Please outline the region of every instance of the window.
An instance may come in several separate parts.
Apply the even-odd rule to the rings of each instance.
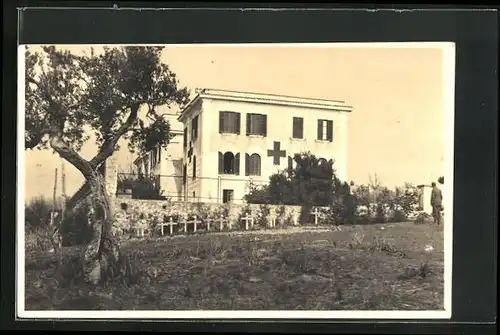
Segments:
[[[318,140],[333,142],[333,121],[329,120],[318,120],[317,137]]]
[[[303,139],[303,118],[301,117],[294,117],[293,120],[293,133],[292,137],[296,139]]]
[[[194,117],[191,122],[191,140],[193,141],[197,138],[198,134],[198,123],[199,115],[198,115]]]
[[[196,156],[193,156],[192,165],[192,178],[195,179],[196,179]]]
[[[183,140],[183,144],[184,148],[187,148],[187,135],[188,129],[186,128],[188,127],[184,128]]]
[[[225,203],[232,202],[234,198],[234,191],[229,189],[224,189],[223,192],[223,203]]]
[[[240,134],[240,113],[232,112],[222,112],[222,110],[219,114],[219,133],[223,133]]]
[[[239,175],[240,155],[238,152],[235,156],[233,153],[229,152],[224,153],[220,152],[219,153],[219,174],[230,174]]]
[[[260,176],[261,174],[261,159],[259,155],[255,153],[251,155],[247,154],[246,153],[245,171],[245,175],[248,176]]]
[[[266,136],[267,132],[267,115],[259,114],[253,114],[249,113],[248,115],[247,113],[246,126],[246,134],[249,135],[255,135]]]

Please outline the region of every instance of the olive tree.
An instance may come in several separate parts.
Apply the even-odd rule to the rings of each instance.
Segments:
[[[103,177],[98,170],[118,148],[120,138],[128,138],[130,149],[146,151],[157,145],[166,147],[170,141],[169,124],[157,111],[157,107],[177,105],[181,107],[187,103],[189,93],[186,88],[181,88],[175,74],[161,61],[162,47],[106,47],[97,54],[92,48],[88,54],[79,55],[51,46],[35,49],[27,47],[25,54],[25,150],[51,148],[83,175],[91,190],[90,200],[92,211],[93,236],[82,257],[85,265],[85,277],[88,282],[98,282],[102,270],[118,262],[120,256],[119,243],[114,235],[113,216]],[[79,153],[84,143],[90,139],[89,134],[93,134],[96,140],[96,154],[90,159],[85,159]]]

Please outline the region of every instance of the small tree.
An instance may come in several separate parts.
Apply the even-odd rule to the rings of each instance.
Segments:
[[[294,160],[296,164],[295,168],[291,169],[287,169],[271,176],[268,185],[261,187],[250,187],[250,192],[245,196],[245,200],[250,203],[290,205],[299,205],[303,206],[301,213],[300,222],[303,223],[307,221],[311,210],[313,206],[330,206],[333,204],[335,197],[340,197],[349,192],[347,183],[343,183],[336,177],[333,165],[333,160],[327,161],[318,159],[317,157],[309,152],[294,155]]]
[[[91,199],[93,235],[84,255],[86,281],[95,283],[100,279],[99,273],[105,273],[107,266],[117,264],[119,257],[119,247],[113,233],[113,215],[103,180],[98,168],[118,149],[118,143],[121,138],[130,138],[130,149],[148,150],[157,144],[166,148],[170,139],[168,121],[155,111],[157,106],[175,104],[182,105],[187,102],[188,92],[186,88],[180,89],[175,74],[160,60],[162,47],[136,47],[106,48],[98,55],[91,49],[90,55],[77,56],[67,51],[59,50],[52,46],[45,46],[39,52],[27,47],[25,55],[25,149],[44,149],[49,146],[63,158],[81,172],[91,189]],[[95,156],[88,160],[79,155],[80,148],[89,139],[88,130],[95,135],[98,149]],[[142,111],[147,115],[146,122],[139,116]]]

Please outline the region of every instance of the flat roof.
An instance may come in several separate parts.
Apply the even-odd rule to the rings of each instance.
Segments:
[[[346,104],[345,101],[339,100],[332,100],[281,95],[265,93],[248,92],[203,88],[198,88],[196,91],[196,95],[181,112],[178,118],[179,122],[190,108],[198,101],[204,98],[224,100],[232,101],[249,102],[291,106],[331,110],[343,112],[351,112],[354,108]]]

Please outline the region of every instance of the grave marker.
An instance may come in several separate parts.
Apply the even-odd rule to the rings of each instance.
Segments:
[[[245,230],[248,230],[248,225],[250,221],[251,227],[253,227],[253,216],[249,216],[248,212],[247,212],[245,217],[244,217],[240,220],[245,221]]]
[[[204,221],[206,222],[207,226],[207,232],[211,231],[210,230],[210,225],[213,220],[212,219],[207,217]]]
[[[162,222],[161,231],[162,236],[164,235],[163,228],[165,225],[169,226],[170,235],[174,234],[173,233],[173,226],[179,224],[176,222],[174,222],[172,217],[170,217],[169,222],[166,223]]]
[[[135,226],[134,228],[136,235],[136,237],[144,237],[144,229],[145,231],[144,227],[140,226]]]
[[[197,221],[197,217],[195,214],[193,217],[193,220],[190,222],[193,223],[193,232],[196,233],[197,229],[197,224],[200,223],[201,223],[201,221]]]
[[[314,210],[314,211],[311,212],[312,215],[314,215],[314,224],[317,225],[318,225],[318,218],[321,214],[321,212],[317,210],[319,209],[316,206]]]
[[[213,220],[219,222],[219,228],[221,232],[223,230],[223,226],[225,222],[228,222],[229,224],[229,220],[228,219],[224,219],[223,214],[221,214],[219,219],[217,220]]]
[[[182,221],[180,222],[182,223],[184,227],[183,232],[186,233],[187,233],[187,224],[188,222],[187,217],[183,217]]]
[[[268,225],[270,228],[274,228],[276,225],[276,219],[275,215],[269,215],[268,218]]]

